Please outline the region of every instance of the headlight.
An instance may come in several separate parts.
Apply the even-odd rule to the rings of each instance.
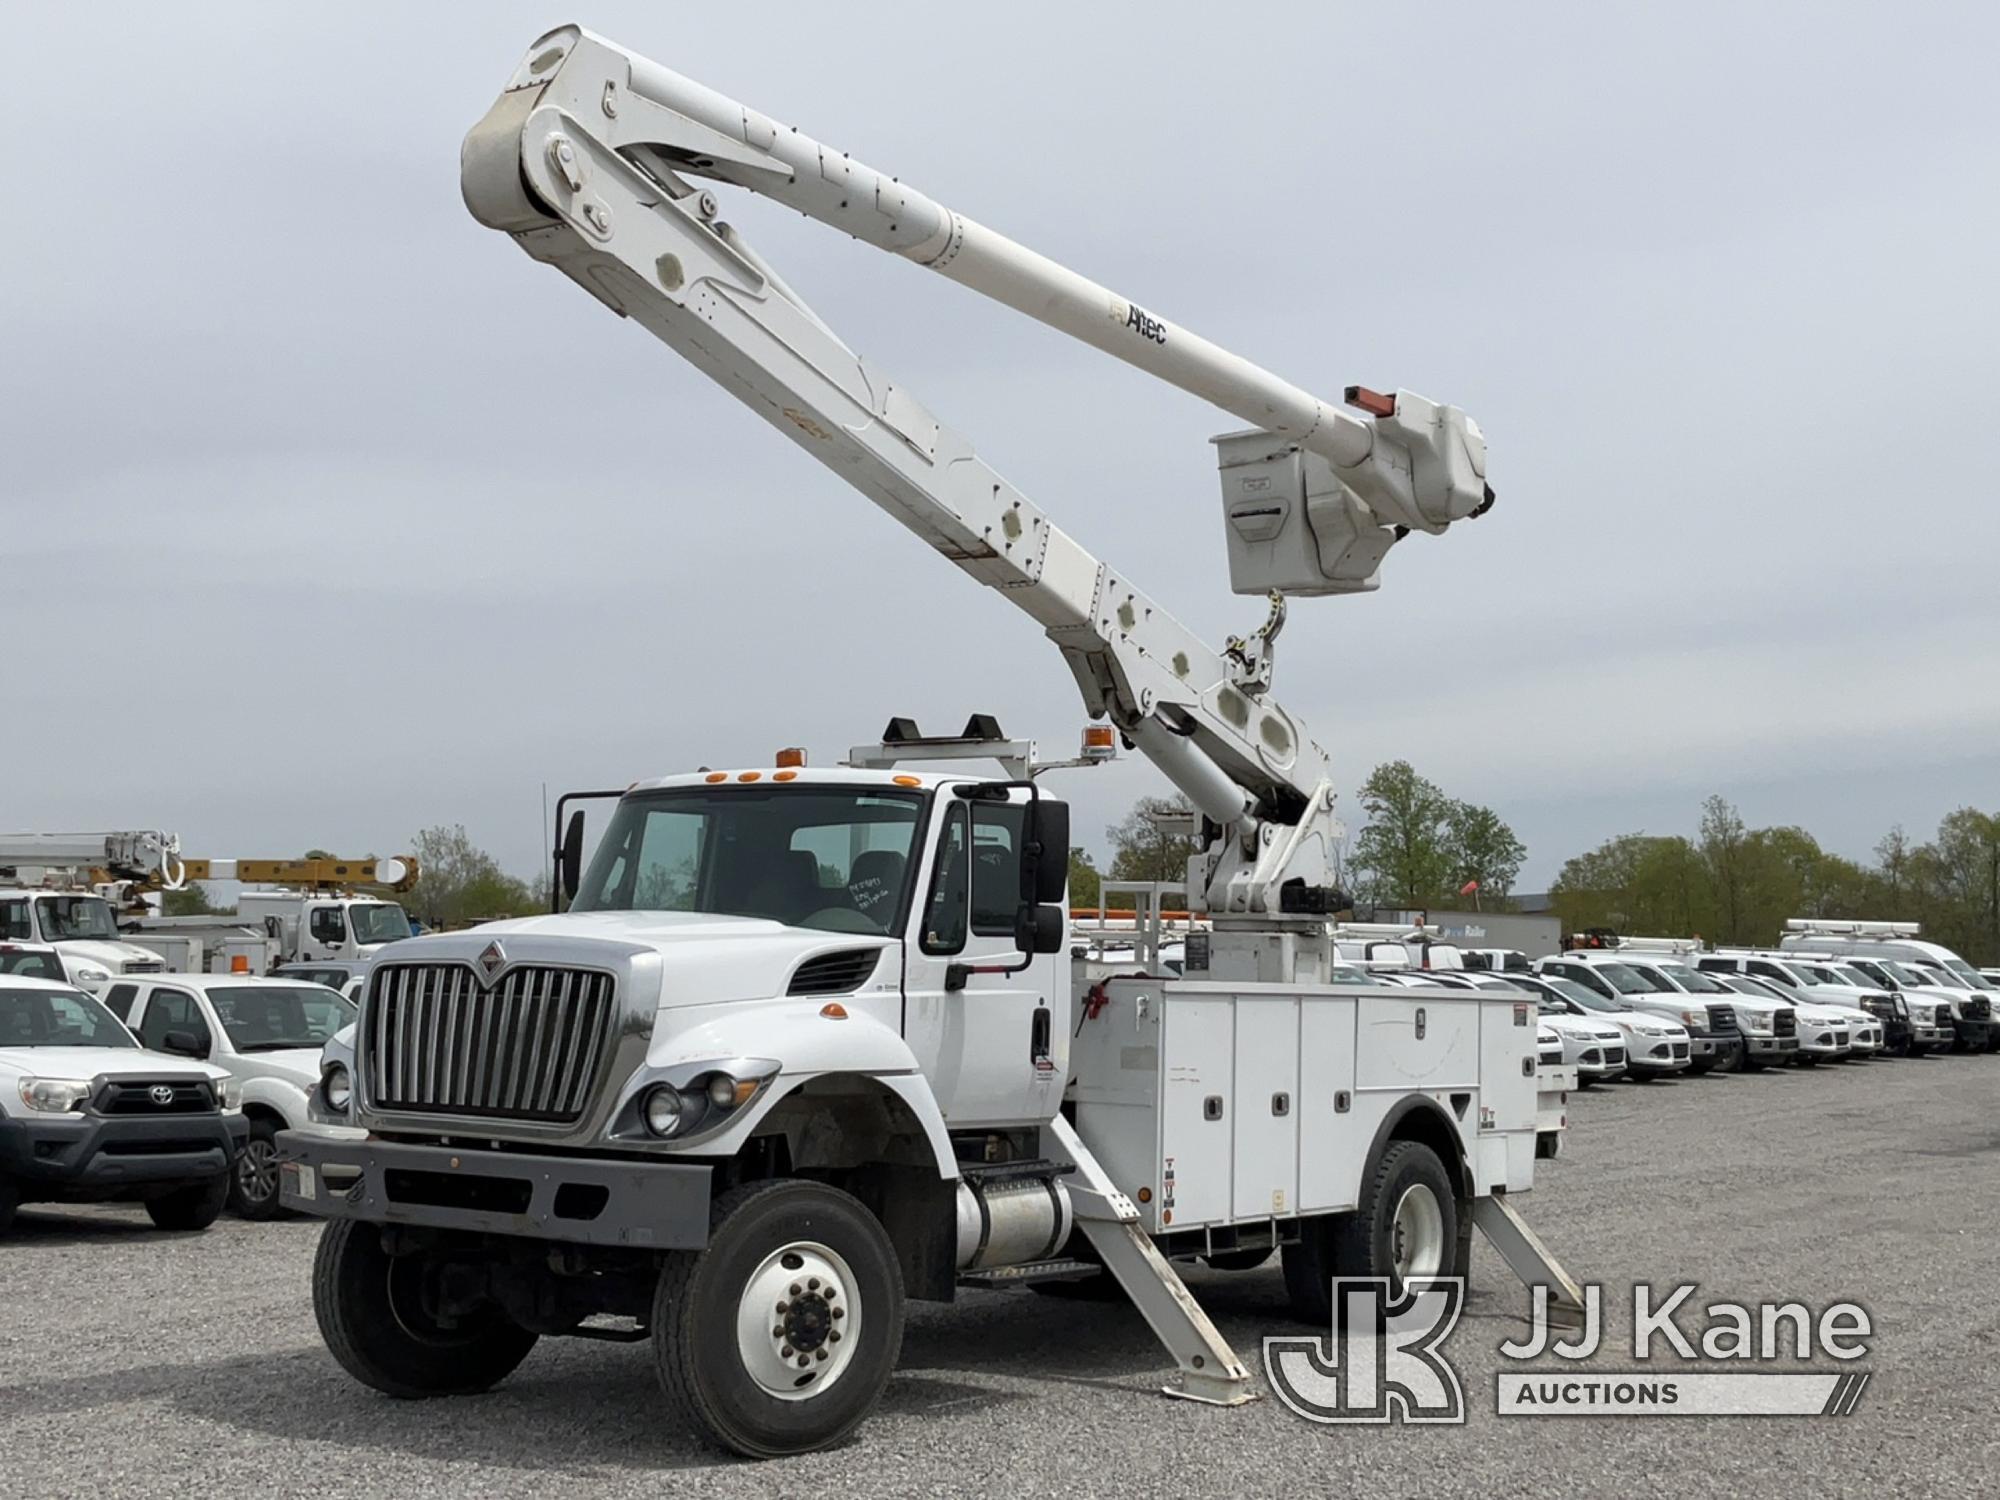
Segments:
[[[352,1081],[347,1068],[338,1062],[326,1068],[321,1081],[321,1093],[323,1101],[329,1109],[337,1113],[346,1114],[352,1105]]]
[[[22,1077],[19,1082],[19,1096],[28,1109],[40,1112],[71,1112],[78,1109],[89,1096],[92,1086],[86,1081]]]
[[[1739,1013],[1743,1029],[1747,1032],[1760,1035],[1770,1035],[1773,1030],[1773,1022],[1770,1017],[1756,1015],[1745,1011]]]
[[[108,982],[112,976],[108,971],[93,966],[81,965],[74,970],[74,982],[83,985]]]
[[[212,1085],[220,1101],[220,1108],[227,1113],[241,1109],[242,1085],[235,1077],[226,1074],[221,1077],[213,1080]]]
[[[647,1129],[656,1136],[671,1137],[681,1126],[685,1107],[679,1091],[670,1086],[659,1086],[650,1092],[643,1103],[643,1118]]]
[[[1705,1011],[1681,1010],[1679,1014],[1680,1022],[1689,1027],[1697,1027],[1705,1025],[1708,1018]]]

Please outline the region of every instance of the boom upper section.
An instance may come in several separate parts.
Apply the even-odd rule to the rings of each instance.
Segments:
[[[588,32],[567,26],[541,39],[463,147],[462,191],[473,214],[656,335],[950,560],[1032,616],[1062,651],[1091,713],[1109,716],[1218,829],[1205,875],[1211,909],[1277,913],[1281,886],[1326,886],[1336,837],[1325,753],[1270,693],[1270,641],[1283,610],[1260,635],[1216,651],[1059,529],[901,385],[846,346],[724,218],[709,181],[746,188],[882,248],[905,256],[1231,411],[1269,436],[1224,460],[1237,587],[1311,594],[1372,588],[1380,555],[1407,529],[1434,532],[1489,505],[1483,438],[1465,414],[1412,396],[1350,392],[1367,410],[1344,412],[829,147]]]

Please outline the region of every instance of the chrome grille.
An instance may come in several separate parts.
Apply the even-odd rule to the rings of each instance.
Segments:
[[[387,1110],[559,1122],[578,1119],[591,1097],[613,1013],[614,979],[602,972],[526,964],[514,966],[489,988],[465,963],[377,965],[364,1027],[368,1096],[376,1107]]]

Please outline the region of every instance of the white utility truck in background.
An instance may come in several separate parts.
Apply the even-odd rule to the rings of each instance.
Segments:
[[[668,1407],[707,1440],[751,1456],[797,1453],[836,1442],[867,1417],[897,1362],[906,1298],[1109,1277],[1131,1297],[1180,1368],[1174,1394],[1225,1405],[1251,1398],[1250,1374],[1180,1280],[1173,1259],[1246,1267],[1280,1250],[1294,1308],[1324,1329],[1336,1274],[1419,1279],[1466,1270],[1474,1225],[1569,1318],[1580,1293],[1507,1204],[1532,1183],[1538,1126],[1535,1006],[1520,995],[1331,984],[1338,830],[1326,755],[1270,690],[1284,595],[1365,591],[1395,540],[1483,512],[1491,502],[1479,429],[1456,408],[1352,388],[1345,413],[815,140],[576,27],[539,39],[464,147],[461,186],[472,214],[664,341],[971,576],[1019,606],[1055,642],[1091,713],[1158,766],[1203,817],[1188,884],[1209,929],[1187,941],[1183,973],[1113,976],[1077,1003],[1067,955],[1067,806],[1042,793],[1037,760],[978,718],[965,736],[927,740],[904,721],[845,766],[805,767],[801,757],[638,782],[621,796],[586,871],[580,812],[562,830],[558,868],[569,911],[400,943],[373,962],[356,1031],[327,1049],[317,1096],[323,1121],[365,1129],[365,1140],[282,1134],[284,1203],[329,1217],[313,1275],[317,1315],[332,1353],[359,1381],[405,1397],[483,1389],[506,1377],[543,1334],[649,1339]],[[914,260],[1255,422],[1219,444],[1232,585],[1271,603],[1262,627],[1216,652],[1058,528],[895,380],[848,349],[722,215],[718,190],[733,185]],[[585,375],[548,369],[546,347],[527,337],[521,377],[559,380],[572,406],[560,429],[581,455],[598,442]]]
[[[234,912],[170,918],[142,912],[126,916],[120,925],[138,939],[191,939],[204,943],[204,970],[227,973],[246,936],[261,933],[270,945],[272,962],[368,961],[387,944],[410,937],[412,929],[403,906],[373,891],[402,892],[414,887],[419,875],[418,861],[410,855],[383,858],[185,859],[179,881],[244,881]]]
[[[163,957],[122,939],[113,903],[133,883],[155,880],[178,865],[178,841],[170,834],[150,830],[68,834],[0,834],[0,942],[49,944],[61,955],[70,982],[96,996],[115,975],[163,971]]]

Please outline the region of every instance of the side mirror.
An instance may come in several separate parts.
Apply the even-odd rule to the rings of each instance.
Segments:
[[[162,1038],[162,1049],[166,1052],[191,1058],[199,1059],[205,1055],[196,1034],[183,1030],[172,1030],[165,1033]]]
[[[1024,904],[1018,909],[1015,925],[1015,947],[1024,954],[1050,954],[1062,951],[1066,945],[1067,925],[1063,908],[1058,904]]]
[[[573,900],[580,884],[580,871],[584,825],[584,812],[580,809],[572,814],[563,835],[560,854],[560,885],[565,901]]]
[[[1023,826],[1024,850],[1021,899],[1024,905],[1058,904],[1063,901],[1067,883],[1070,846],[1070,810],[1067,803],[1039,796],[1028,803]]]

